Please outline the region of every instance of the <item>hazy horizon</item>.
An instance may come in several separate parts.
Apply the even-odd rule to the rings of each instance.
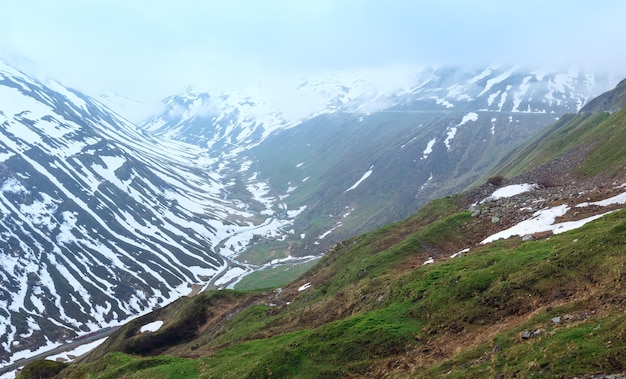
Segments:
[[[386,2],[321,1],[311,2],[270,1],[266,2],[240,1],[217,3],[200,1],[170,2],[122,1],[92,2],[65,0],[51,3],[39,0],[4,3],[0,21],[0,58],[38,78],[49,77],[93,96],[108,92],[116,92],[150,105],[191,85],[201,89],[222,90],[245,89],[256,85],[272,83],[278,90],[294,85],[294,79],[331,73],[338,75],[370,75],[380,82],[395,86],[418,67],[445,65],[472,67],[519,64],[537,67],[562,67],[576,65],[617,75],[626,74],[626,54],[619,48],[626,26],[621,20],[626,4],[615,0],[591,5],[584,1],[522,2],[477,1],[470,4],[462,1],[442,1],[435,4],[398,0]]]

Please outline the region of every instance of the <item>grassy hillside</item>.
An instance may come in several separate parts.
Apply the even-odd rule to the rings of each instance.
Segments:
[[[626,111],[611,114],[583,114],[564,117],[541,137],[511,156],[498,171],[512,177],[517,173],[551,179],[550,185],[542,185],[534,193],[470,206],[493,192],[497,187],[488,183],[473,191],[432,201],[407,219],[339,243],[297,280],[276,290],[206,292],[176,302],[127,324],[89,355],[61,371],[58,378],[195,378],[290,377],[294,378],[369,377],[465,378],[518,377],[590,377],[596,374],[625,374],[626,362],[626,210],[617,210],[624,205],[613,205],[609,214],[599,205],[575,207],[582,202],[592,202],[624,192],[626,148]],[[532,216],[534,211],[559,206],[572,208],[558,222],[574,221],[592,214],[604,215],[580,228],[560,234],[544,232],[480,245],[482,239]],[[157,319],[165,323],[157,332],[139,333],[142,326]]]
[[[348,376],[433,377],[491,377],[497,375],[528,377],[534,374],[571,376],[597,372],[616,373],[626,369],[626,302],[623,285],[626,274],[626,211],[617,212],[573,232],[535,241],[509,240],[475,248],[463,257],[443,260],[475,240],[484,223],[461,209],[462,197],[436,200],[408,220],[339,244],[298,281],[278,291],[254,292],[208,292],[182,299],[172,305],[131,322],[79,364],[70,366],[59,375],[66,378],[243,377],[344,377]],[[155,333],[137,334],[142,324],[161,319],[166,324]],[[422,265],[431,256],[439,263]],[[297,291],[308,282],[309,289]]]

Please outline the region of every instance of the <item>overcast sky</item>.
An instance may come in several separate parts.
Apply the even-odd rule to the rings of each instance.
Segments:
[[[191,84],[208,89],[244,88],[259,81],[267,82],[325,72],[347,72],[372,69],[392,72],[400,67],[419,67],[442,64],[477,66],[493,64],[524,64],[546,66],[577,64],[599,70],[625,73],[626,1],[494,0],[383,0],[376,1],[320,0],[225,0],[221,1],[199,0],[5,0],[0,5],[0,58],[30,73],[46,74],[93,97],[109,89],[149,103],[181,91]]]

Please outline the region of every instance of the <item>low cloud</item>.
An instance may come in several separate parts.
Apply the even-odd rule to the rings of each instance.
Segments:
[[[112,90],[150,104],[193,85],[215,91],[239,89],[270,82],[277,90],[285,87],[286,80],[301,80],[304,76],[324,72],[369,74],[379,86],[398,86],[407,68],[447,64],[476,67],[495,63],[555,67],[575,64],[619,76],[626,75],[626,52],[621,47],[626,25],[621,19],[626,10],[626,3],[617,0],[594,3],[578,0],[545,2],[536,0],[503,2],[494,0],[462,1],[445,0],[431,3],[394,0],[378,2],[323,1],[319,2],[239,1],[222,3],[198,2],[178,4],[112,1],[102,2],[59,1],[52,3],[27,0],[4,4],[0,20],[0,49],[3,56],[26,57],[15,60],[19,69],[28,66],[31,72],[45,72],[63,83],[93,96]]]

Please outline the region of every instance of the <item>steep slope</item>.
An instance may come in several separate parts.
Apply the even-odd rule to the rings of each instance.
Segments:
[[[251,165],[291,209],[305,209],[298,217],[293,234],[282,243],[257,244],[244,254],[243,259],[254,259],[271,251],[298,254],[315,254],[327,249],[339,240],[409,216],[431,199],[462,191],[486,173],[513,149],[529,139],[567,112],[576,112],[597,89],[600,81],[590,73],[573,70],[567,73],[528,70],[521,68],[491,68],[475,71],[444,67],[422,71],[411,90],[393,97],[393,106],[370,114],[354,113],[350,110],[317,116],[287,130],[277,132],[249,150]]]
[[[415,220],[347,242],[348,249],[340,245],[308,274],[296,283],[266,294],[204,293],[135,321],[102,345],[82,364],[70,367],[61,377],[82,377],[88,373],[112,376],[147,377],[151,375],[240,377],[246,376],[309,377],[381,376],[430,377],[441,375],[487,377],[497,374],[528,376],[539,370],[550,376],[622,372],[626,348],[622,274],[618,268],[624,265],[623,237],[624,211],[577,231],[543,240],[521,243],[517,240],[488,247],[477,247],[461,258],[425,265],[436,249],[448,256],[460,249],[473,219],[467,213],[447,216],[439,214],[440,221],[418,230],[413,228],[421,223]],[[157,332],[140,333],[139,328],[155,321],[165,321]],[[460,226],[463,234],[459,240],[442,242],[442,238]],[[154,356],[158,353],[179,357]]]
[[[622,142],[626,136],[624,129],[623,116],[620,111],[614,114],[582,112],[576,115],[567,115],[520,150],[513,153],[511,157],[499,165],[495,170],[504,176],[513,176],[537,166],[548,165],[550,170],[537,169],[545,173],[545,176],[537,180],[552,181],[557,177],[565,176],[573,180],[592,179],[596,176],[609,174],[619,179],[623,177],[626,166],[626,158],[622,152]],[[568,170],[560,170],[560,166],[565,166]]]
[[[582,108],[580,112],[615,112],[626,107],[626,80],[622,80],[616,87],[616,88],[601,95],[591,101]]]
[[[250,210],[256,203],[251,192],[239,191],[213,168],[222,163],[211,159],[205,151],[195,146],[151,137],[111,112],[99,103],[55,82],[40,83],[2,63],[0,67],[0,229],[0,313],[0,361],[14,360],[44,346],[51,346],[81,334],[114,324],[167,303],[191,291],[191,284],[203,285],[232,266],[224,257],[230,250],[219,244],[226,239],[249,240],[259,227],[268,234],[289,225],[289,220],[269,219]]]
[[[307,274],[280,289],[257,292],[207,292],[180,301],[129,323],[82,361],[64,370],[58,377],[77,378],[88,376],[143,378],[153,376],[202,377],[477,377],[512,376],[586,377],[608,374],[626,375],[626,299],[624,295],[626,247],[626,177],[615,172],[615,166],[626,153],[624,146],[611,145],[611,138],[626,130],[626,109],[610,115],[579,115],[586,127],[579,139],[571,137],[577,129],[566,121],[551,129],[545,146],[525,145],[509,162],[523,162],[526,154],[544,157],[556,146],[562,148],[556,155],[524,164],[529,171],[517,178],[493,180],[464,194],[435,200],[404,221],[338,243]],[[162,328],[141,334],[142,325],[162,320]],[[596,137],[590,149],[578,148],[588,135]],[[551,178],[550,183],[522,182],[532,178]]]

